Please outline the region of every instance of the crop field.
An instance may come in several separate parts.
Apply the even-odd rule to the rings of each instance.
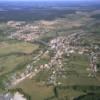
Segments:
[[[10,41],[6,42],[1,42],[0,45],[0,55],[4,55],[12,53],[24,53],[29,54],[36,50],[38,47],[38,45],[31,44],[26,42],[16,42],[14,43],[13,41]]]
[[[37,50],[39,47],[40,46],[33,44],[29,43],[20,41],[8,40],[10,41],[2,41],[0,44],[0,79],[2,78],[2,80],[0,80],[0,83],[2,83],[4,81],[9,79],[8,76],[10,76],[12,73],[21,71],[21,70],[25,69],[26,65],[30,62],[32,61],[32,55],[36,49]]]
[[[20,88],[26,93],[30,95],[32,100],[35,100],[33,99],[38,100],[42,100],[46,99],[46,98],[54,95],[53,92],[53,87],[52,86],[48,87],[44,85],[42,85],[42,84],[38,82],[38,83],[33,80],[27,79],[25,80],[18,85],[17,84],[16,88]]]
[[[25,62],[26,63],[31,60],[31,57],[26,56],[28,57],[22,56],[10,55],[12,56],[8,56],[0,58],[0,75],[11,72],[12,71],[14,71],[14,69],[18,69],[19,65],[21,65],[22,63],[22,66]]]

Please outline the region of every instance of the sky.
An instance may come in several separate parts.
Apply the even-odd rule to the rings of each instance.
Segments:
[[[0,1],[62,1],[62,0],[0,0]],[[97,1],[97,0],[63,0],[63,1]],[[99,0],[98,1],[99,1]]]
[[[95,2],[99,1],[100,3],[100,0],[0,0],[1,1],[75,1],[73,2],[77,1],[81,2],[79,1],[86,1],[89,2],[87,1],[92,2],[90,1]]]

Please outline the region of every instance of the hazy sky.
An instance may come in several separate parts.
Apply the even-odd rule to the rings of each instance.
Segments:
[[[86,2],[90,1],[91,3],[91,1],[95,2],[99,1],[100,3],[100,0],[0,0],[1,1],[88,1]]]
[[[0,1],[97,1],[97,0],[0,0]],[[98,0],[99,1],[99,0]]]

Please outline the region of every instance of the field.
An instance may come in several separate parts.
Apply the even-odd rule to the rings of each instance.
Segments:
[[[16,87],[16,88],[20,88],[26,93],[31,96],[31,99],[34,100],[34,99],[37,100],[45,100],[46,98],[54,95],[53,92],[53,87],[52,86],[48,87],[40,83],[35,82],[34,80],[27,79],[22,82],[17,86]]]
[[[15,54],[20,53],[30,54],[31,53],[37,49],[38,49],[38,45],[31,44],[26,42],[18,42],[14,41],[16,42],[12,41],[7,41],[5,42],[1,42],[0,45],[0,56],[5,55],[12,53],[12,54],[15,53]]]
[[[26,65],[32,61],[32,55],[36,49],[37,50],[39,47],[40,46],[33,44],[29,43],[20,41],[8,40],[10,41],[2,41],[0,44],[0,78],[2,78],[2,80],[0,80],[1,84],[2,84],[3,81],[8,80],[12,73],[20,71],[24,69],[25,69]],[[7,77],[5,78],[2,77]]]

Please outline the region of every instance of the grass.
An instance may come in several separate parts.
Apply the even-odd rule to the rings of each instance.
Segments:
[[[36,51],[39,47],[38,45],[25,42],[21,41],[13,40],[5,40],[7,41],[2,41],[0,44],[0,91],[1,93],[4,89],[4,87],[5,87],[3,82],[7,81],[11,74],[12,76],[12,73],[15,73],[21,71],[25,68],[27,67],[25,66],[31,62],[33,57],[34,51]]]
[[[71,55],[69,58],[64,58],[64,66],[67,72],[68,71],[73,71],[79,74],[84,75],[84,74],[87,75],[88,73],[86,70],[87,67],[88,69],[89,65],[89,60],[87,56],[75,54],[76,55]],[[68,61],[65,60],[67,59]]]
[[[1,42],[0,45],[0,55],[6,55],[10,53],[31,53],[37,49],[38,49],[38,45],[31,44],[26,42],[18,42],[12,43],[8,41],[4,42]]]
[[[47,70],[43,71],[40,71],[34,78],[37,82],[46,81],[47,81],[49,76],[50,76],[50,72]]]
[[[81,94],[85,94],[84,93],[79,91],[75,91],[72,89],[68,89],[64,90],[62,89],[58,89],[59,100],[60,99],[64,98],[66,100],[65,98],[67,98],[69,100],[74,100],[72,99],[81,95]]]
[[[74,54],[76,55],[71,55],[69,58],[64,58],[64,66],[65,70],[64,75],[66,76],[65,80],[64,78],[60,79],[62,78],[58,79],[60,78],[57,79],[66,85],[77,85],[75,84],[82,85],[99,85],[100,83],[100,81],[98,79],[94,78],[90,77],[92,78],[88,77],[89,73],[86,69],[90,66],[89,63],[90,63],[88,57],[89,56]],[[65,60],[67,59],[68,61]]]
[[[26,93],[31,96],[31,99],[34,100],[46,100],[44,99],[53,95],[53,87],[49,87],[42,85],[40,84],[42,83],[38,83],[33,80],[27,79],[25,80],[16,86],[15,88],[20,88]]]
[[[15,69],[17,69],[22,66],[28,63],[32,60],[32,55],[24,55],[24,53],[27,54],[33,53],[34,51],[38,49],[39,46],[34,44],[29,43],[20,41],[4,41],[6,42],[1,42],[0,45],[0,75],[11,72],[12,71]]]
[[[78,96],[80,97],[73,99],[76,100],[100,100],[100,93],[95,94],[93,93],[87,93],[89,94]]]
[[[25,63],[29,62],[32,58],[31,56],[20,56],[13,55],[9,56],[0,58],[0,75],[7,73],[8,73],[19,67],[20,66],[17,66],[21,64],[22,66],[24,62]],[[25,69],[25,66],[24,67]]]

